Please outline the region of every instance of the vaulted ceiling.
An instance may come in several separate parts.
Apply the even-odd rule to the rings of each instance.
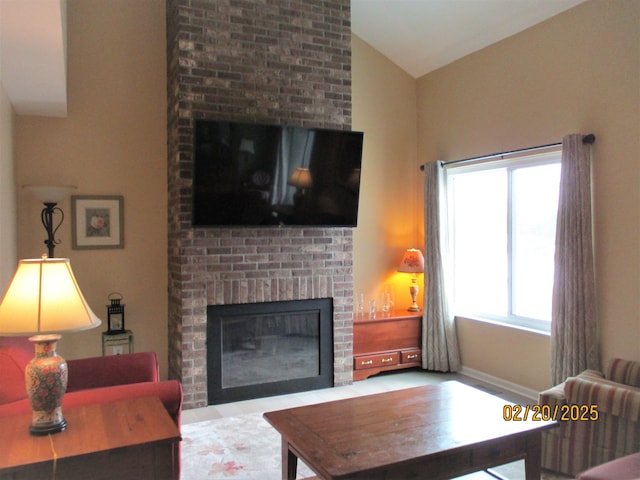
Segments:
[[[351,0],[353,32],[415,78],[419,77],[471,53],[516,33],[576,5],[585,0]],[[66,25],[66,0],[0,0],[0,79],[16,113],[28,115],[67,116]]]
[[[579,4],[585,0],[351,0],[352,20],[352,32],[411,75],[417,78],[467,55],[517,33]]]

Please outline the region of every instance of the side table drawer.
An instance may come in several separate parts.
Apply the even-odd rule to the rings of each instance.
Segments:
[[[406,350],[401,352],[401,363],[421,363],[421,349],[413,349],[411,350]]]
[[[370,355],[359,356],[355,358],[354,369],[358,370],[363,369],[398,365],[400,362],[400,352],[389,352],[389,353]]]

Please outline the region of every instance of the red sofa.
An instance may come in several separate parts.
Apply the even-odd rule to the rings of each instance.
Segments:
[[[640,479],[640,453],[635,453],[608,462],[594,467],[578,475],[575,480],[635,480]]]
[[[180,430],[183,395],[181,384],[177,380],[160,381],[157,357],[155,353],[145,352],[131,354],[68,360],[68,388],[63,400],[63,413],[65,408],[149,396],[157,396],[161,401]],[[24,371],[27,364],[34,356],[34,348],[26,337],[0,337],[0,416],[31,414],[31,407],[26,393]],[[177,448],[176,466],[180,467],[180,454]]]

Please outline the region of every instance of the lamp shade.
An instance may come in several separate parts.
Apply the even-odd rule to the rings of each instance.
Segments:
[[[23,188],[29,192],[40,201],[44,203],[57,203],[59,202],[73,192],[76,188],[75,186],[67,185],[62,186],[44,185],[24,185]]]
[[[294,186],[298,188],[310,188],[312,185],[312,178],[310,172],[308,168],[298,167],[292,174],[287,184]]]
[[[359,188],[361,177],[361,169],[359,168],[354,168],[349,175],[347,183],[350,188],[356,190]]]
[[[398,268],[398,272],[411,273],[424,273],[424,258],[420,250],[412,248],[405,252]]]
[[[13,278],[0,304],[0,335],[26,335],[56,333],[67,331],[78,331],[90,329],[100,325],[101,321],[93,312],[84,298],[75,278],[68,258],[43,258],[41,259],[25,259],[20,261]]]
[[[248,153],[253,154],[255,153],[254,142],[254,141],[249,139],[243,138],[240,144],[239,151]]]

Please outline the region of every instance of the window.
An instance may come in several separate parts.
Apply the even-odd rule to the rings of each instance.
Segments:
[[[457,315],[490,320],[550,332],[554,264],[555,234],[560,174],[560,150],[511,159],[464,165],[449,165],[446,169],[450,247],[453,270],[453,313]]]

